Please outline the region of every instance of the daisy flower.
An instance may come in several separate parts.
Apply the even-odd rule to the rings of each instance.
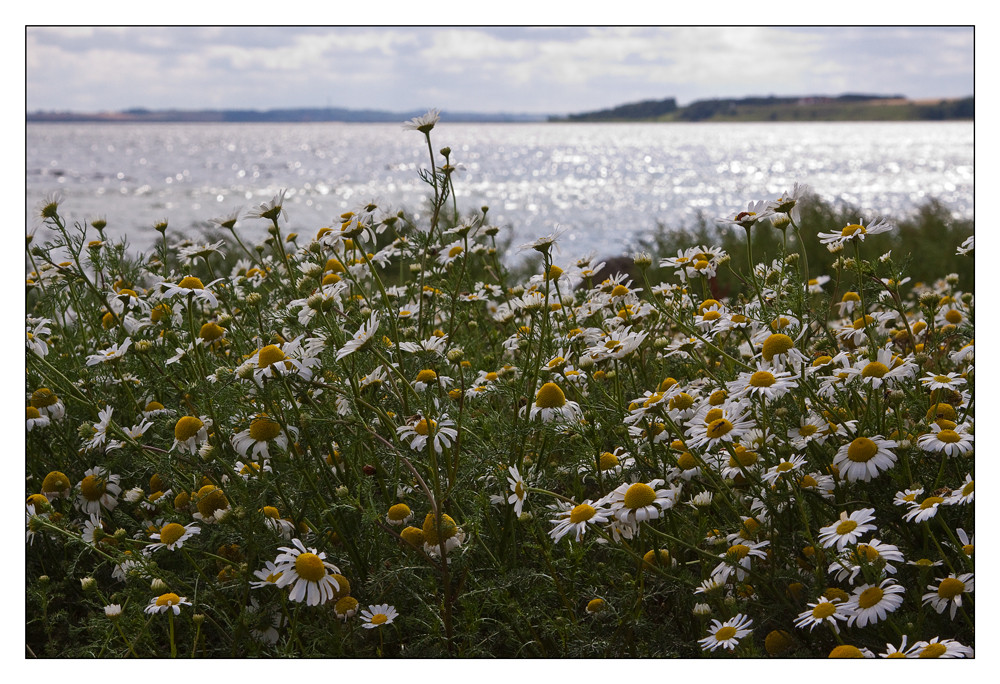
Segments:
[[[408,505],[404,503],[397,503],[389,508],[386,515],[386,520],[390,525],[397,526],[401,526],[406,524],[413,519],[414,514]]]
[[[561,511],[556,519],[549,520],[555,526],[548,532],[554,543],[558,543],[566,535],[572,533],[572,541],[581,542],[588,527],[592,525],[605,523],[611,515],[610,511],[588,499],[570,509]]]
[[[151,553],[163,548],[172,551],[183,546],[184,542],[193,536],[200,533],[202,530],[193,523],[183,526],[177,523],[169,523],[161,527],[159,533],[154,533],[149,537],[155,542],[146,547],[146,551]]]
[[[872,221],[865,227],[863,219],[859,218],[858,223],[845,226],[840,232],[817,233],[821,244],[838,246],[842,246],[851,241],[863,241],[869,235],[873,235],[891,231],[894,226],[889,222],[880,218]]]
[[[527,492],[526,491],[524,482],[515,466],[509,466],[510,477],[507,478],[512,492],[508,498],[507,502],[514,505],[514,512],[517,517],[521,515]]]
[[[642,522],[659,518],[662,511],[673,507],[680,492],[679,485],[668,489],[655,489],[665,481],[661,479],[654,479],[647,483],[637,482],[632,484],[626,483],[622,484],[605,497],[611,514],[621,522],[635,525]]]
[[[276,222],[279,216],[284,216],[287,222],[287,216],[283,209],[284,196],[288,190],[282,189],[269,201],[260,203],[258,207],[249,211],[244,218],[262,218],[271,220]]]
[[[86,365],[90,366],[105,362],[113,361],[120,358],[125,354],[132,342],[131,338],[126,338],[120,346],[117,342],[107,349],[101,350],[96,354],[87,357]]]
[[[724,622],[713,619],[708,631],[708,636],[698,641],[704,651],[712,651],[720,647],[733,651],[739,643],[739,639],[751,634],[752,619],[742,614],[738,614],[732,618]]]
[[[61,420],[65,415],[65,406],[57,395],[47,388],[39,388],[32,393],[30,400],[30,406],[38,411],[41,416],[45,416],[52,420]]]
[[[96,466],[84,472],[84,477],[77,485],[79,492],[77,505],[83,513],[90,515],[99,515],[102,508],[110,512],[117,506],[117,496],[122,492],[119,483],[120,476],[116,474],[110,474],[108,470],[100,466]]]
[[[723,560],[712,571],[712,577],[723,583],[727,582],[730,576],[734,574],[738,581],[743,581],[747,576],[753,557],[766,558],[766,552],[762,549],[770,544],[767,540],[756,543],[738,543],[731,546],[723,553],[718,556]]]
[[[769,366],[758,363],[756,371],[752,373],[746,372],[742,373],[734,380],[727,383],[731,398],[736,399],[744,397],[759,397],[771,400],[779,398],[798,386],[797,380],[790,372],[777,370]]]
[[[265,414],[258,414],[251,422],[247,429],[238,433],[232,437],[232,443],[237,452],[245,458],[249,451],[253,459],[270,458],[268,443],[272,442],[283,451],[288,449],[289,432],[294,440],[298,438],[298,429],[292,426],[283,427]]]
[[[529,419],[534,420],[537,416],[544,422],[566,422],[582,419],[582,412],[579,405],[575,402],[567,400],[562,389],[555,382],[547,382],[540,387],[530,410]],[[521,409],[523,415],[524,408]]]
[[[904,556],[895,545],[882,542],[876,537],[865,543],[860,543],[852,550],[847,550],[834,562],[829,565],[828,572],[832,574],[836,573],[835,578],[838,582],[846,581],[852,585],[864,566],[889,574],[896,574],[896,567],[890,561],[900,562],[904,561]]]
[[[943,613],[945,609],[950,607],[950,616],[953,621],[958,608],[962,606],[962,598],[965,593],[974,591],[974,576],[971,572],[959,575],[952,574],[938,582],[938,586],[930,585],[926,587],[932,591],[923,595],[921,603],[931,605],[938,614]]]
[[[441,421],[436,421],[427,417],[422,417],[397,428],[397,434],[400,440],[407,443],[413,451],[422,451],[430,441],[436,453],[441,454],[446,447],[450,447],[457,437],[458,433],[454,427],[455,423],[447,418],[446,414],[441,416]]]
[[[775,211],[768,201],[761,200],[754,202],[749,202],[746,211],[739,212],[734,215],[717,218],[716,222],[722,224],[736,225],[748,229],[758,222],[771,216]]]
[[[921,658],[970,658],[974,657],[974,653],[973,649],[954,640],[935,637],[929,641],[921,641],[914,644],[913,649],[914,657]]]
[[[878,435],[870,437],[857,437],[851,442],[840,447],[833,460],[833,466],[837,468],[841,477],[850,482],[860,481],[867,482],[878,476],[882,472],[893,467],[896,462],[896,456],[890,449],[898,447],[898,442],[891,440],[887,440]]]
[[[359,605],[358,601],[354,598],[349,596],[344,596],[337,600],[334,606],[334,611],[338,618],[345,622],[349,618],[354,616],[357,612]]]
[[[971,474],[967,474],[965,480],[960,487],[955,489],[949,497],[947,503],[950,505],[955,505],[973,503],[975,495],[974,484]]]
[[[838,551],[842,551],[847,546],[856,543],[862,534],[875,530],[876,526],[869,523],[875,519],[875,508],[865,508],[851,513],[841,512],[840,519],[836,522],[820,529],[819,541],[825,549],[835,545]]]
[[[211,425],[211,419],[205,417],[183,416],[175,424],[174,430],[175,438],[170,450],[176,449],[195,455],[200,444],[207,442],[208,438],[208,429]]]
[[[848,620],[848,614],[844,612],[843,604],[833,602],[821,596],[817,603],[807,603],[809,609],[799,614],[794,626],[804,628],[808,627],[810,632],[818,625],[825,623],[831,626],[835,633],[839,633],[839,627],[836,622]]]
[[[904,516],[905,520],[918,523],[933,518],[936,514],[940,505],[945,503],[945,498],[938,496],[928,496],[918,503],[914,502],[910,504],[910,508]]]
[[[935,453],[943,453],[948,456],[957,456],[970,452],[973,447],[974,436],[968,433],[966,426],[958,426],[950,421],[942,421],[931,424],[931,431],[919,436],[917,440],[917,446],[925,451]],[[948,424],[952,427],[944,427]]]
[[[379,317],[377,312],[373,311],[370,316],[368,321],[361,326],[338,352],[336,358],[338,361],[365,346],[373,337],[379,326]]]
[[[955,389],[960,386],[966,384],[967,380],[955,372],[951,372],[945,375],[941,374],[929,374],[920,379],[924,387],[930,390],[941,389]]]
[[[46,416],[41,414],[38,409],[32,406],[26,406],[26,431],[30,432],[35,428],[42,428],[47,427],[50,423],[50,419]]]
[[[870,623],[874,624],[884,619],[888,613],[893,612],[902,605],[905,589],[901,586],[896,584],[890,579],[885,579],[878,585],[864,585],[857,587],[847,602],[845,608],[849,613],[848,626],[853,626],[856,622],[859,627],[864,627]]]
[[[762,477],[765,482],[772,486],[776,485],[779,479],[784,480],[793,479],[798,480],[799,467],[803,465],[806,461],[805,456],[801,455],[793,455],[790,459],[786,460],[783,456],[777,465],[766,470]]]
[[[215,295],[208,288],[222,280],[221,278],[211,282],[206,287],[199,278],[188,275],[175,284],[171,283],[160,283],[161,297],[165,299],[169,299],[176,296],[189,297],[203,301],[211,307],[214,308],[218,307],[218,301]]]
[[[754,421],[747,418],[747,409],[743,403],[725,404],[720,407],[713,407],[701,417],[695,416],[686,431],[686,435],[690,438],[688,443],[689,447],[709,450],[722,442],[733,442],[755,426]]]
[[[41,493],[50,501],[57,498],[70,498],[72,486],[68,477],[60,471],[52,471],[44,477],[41,487]]]
[[[175,616],[180,614],[180,606],[191,606],[192,604],[188,602],[186,597],[180,597],[174,593],[166,593],[152,599],[144,610],[145,613],[150,614],[164,613],[171,610]]]
[[[428,134],[440,120],[440,110],[436,108],[428,110],[424,115],[412,118],[408,121],[403,123],[404,130],[415,130],[423,133]]]
[[[916,654],[915,650],[916,644],[913,645],[907,648],[907,644],[908,636],[904,634],[902,637],[902,642],[898,649],[892,644],[887,644],[885,653],[879,654],[880,657],[885,658],[915,658]]]
[[[254,571],[254,575],[259,581],[249,583],[252,588],[261,588],[267,586],[276,586],[277,581],[282,576],[282,572],[272,561],[266,561],[263,569]]]
[[[293,585],[288,598],[296,602],[306,601],[309,606],[318,605],[334,598],[340,589],[339,582],[329,573],[340,574],[339,569],[331,563],[325,561],[326,555],[313,548],[306,548],[299,539],[292,539],[293,547],[279,547],[280,554],[275,558],[275,570],[282,574],[275,580],[275,585],[280,588]]]
[[[399,615],[395,608],[385,603],[380,605],[371,605],[366,609],[361,611],[362,626],[367,629],[373,629],[391,623]]]
[[[461,546],[465,539],[465,533],[448,514],[440,513],[440,526],[436,520],[435,515],[432,511],[425,518],[422,529],[424,542],[424,552],[431,556],[438,557],[441,553],[441,547],[444,546],[445,553]]]

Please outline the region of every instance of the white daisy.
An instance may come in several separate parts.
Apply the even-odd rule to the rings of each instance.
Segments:
[[[352,353],[360,349],[372,339],[379,326],[379,317],[377,312],[373,311],[370,316],[368,321],[362,325],[338,352],[336,358],[338,361]]]
[[[919,502],[914,502],[910,504],[910,508],[904,516],[904,520],[918,523],[933,518],[936,514],[940,505],[947,502],[942,496],[928,496]]]
[[[193,536],[200,533],[201,529],[194,523],[183,526],[177,523],[169,523],[161,527],[159,533],[154,533],[150,537],[155,543],[149,544],[145,550],[151,553],[163,548],[172,551],[183,546],[184,542]]]
[[[795,623],[796,627],[803,628],[808,627],[810,632],[818,625],[826,623],[831,626],[834,632],[840,633],[837,621],[845,621],[849,618],[842,604],[833,602],[821,596],[817,603],[807,603],[809,609],[799,614]]]
[[[750,542],[734,544],[719,556],[722,560],[712,571],[712,577],[723,583],[727,582],[730,576],[734,575],[738,581],[742,581],[747,577],[753,558],[766,558],[766,552],[762,549],[769,545],[768,541],[754,543]]]
[[[835,545],[838,551],[842,551],[847,546],[856,543],[862,534],[876,529],[875,525],[869,523],[875,519],[875,508],[865,508],[851,513],[841,512],[839,521],[820,529],[819,541],[825,549]]]
[[[372,629],[392,623],[395,618],[399,615],[395,608],[385,603],[380,605],[371,605],[366,609],[361,611],[362,626],[367,629]]]
[[[968,453],[973,447],[974,436],[967,431],[967,427],[963,425],[959,426],[949,421],[939,421],[930,425],[931,431],[919,436],[917,440],[917,446],[925,451],[935,453],[943,453],[948,456],[956,456]],[[953,427],[944,427],[949,424]]]
[[[886,440],[877,434],[870,437],[857,437],[851,442],[840,447],[833,460],[833,466],[837,468],[840,476],[850,482],[860,481],[867,482],[877,477],[880,473],[893,467],[896,462],[896,456],[890,449],[898,447],[898,442],[891,440]]]
[[[274,581],[278,588],[293,585],[288,598],[296,602],[306,601],[309,606],[318,605],[334,598],[340,589],[339,582],[329,573],[340,574],[339,568],[325,560],[326,554],[313,548],[306,548],[299,539],[292,539],[293,547],[279,547],[280,554],[275,558],[275,571],[282,574]]]
[[[181,597],[174,593],[166,593],[152,599],[144,610],[145,613],[150,614],[163,613],[171,610],[175,616],[180,614],[180,606],[191,606],[192,604],[188,602],[186,597]]]
[[[547,382],[542,385],[536,394],[536,398],[531,407],[528,419],[533,420],[538,417],[544,422],[565,422],[578,421],[582,419],[582,412],[579,405],[575,402],[567,400],[562,389],[555,382]],[[521,407],[521,416],[526,408]]]
[[[713,619],[708,631],[708,636],[698,641],[704,651],[712,651],[720,647],[733,651],[739,643],[739,639],[751,634],[752,619],[742,614],[738,614],[732,618],[723,622]]]
[[[247,429],[238,433],[232,437],[232,443],[237,452],[243,457],[247,457],[249,451],[252,459],[270,458],[268,447],[269,442],[273,442],[283,451],[287,450],[290,436],[293,440],[298,438],[298,430],[293,426],[284,426],[263,414],[258,414],[251,422]]]
[[[527,494],[526,486],[517,469],[514,465],[509,467],[510,476],[508,480],[512,494],[508,497],[507,502],[514,505],[514,512],[516,516],[520,517]]]
[[[824,233],[818,233],[821,244],[830,245],[843,245],[851,241],[863,241],[867,236],[886,232],[892,230],[894,226],[884,219],[879,218],[872,221],[865,227],[863,219],[859,218],[858,223],[845,226],[840,232]]]
[[[659,518],[662,511],[672,508],[678,497],[681,489],[679,485],[666,489],[656,489],[665,482],[661,479],[655,479],[645,483],[640,482],[622,484],[604,498],[610,510],[611,514],[623,523],[635,524]]]
[[[447,418],[447,414],[443,414],[439,421],[426,417],[421,417],[397,428],[397,434],[400,440],[408,444],[413,451],[422,451],[430,441],[436,453],[441,454],[444,448],[450,447],[457,437],[458,433],[454,427],[455,423]]]
[[[945,609],[950,608],[950,617],[954,620],[958,608],[962,606],[962,598],[966,593],[974,591],[974,576],[971,572],[959,575],[952,574],[940,580],[937,586],[931,585],[926,586],[932,591],[923,595],[921,603],[931,605],[938,614],[943,613]]]
[[[117,496],[122,492],[119,483],[120,476],[112,473],[100,466],[96,466],[84,472],[84,477],[77,485],[79,492],[77,505],[83,513],[90,515],[99,515],[102,508],[110,512],[117,506]]]
[[[588,499],[582,503],[559,513],[559,517],[549,520],[554,526],[549,533],[555,544],[568,534],[572,534],[571,540],[578,542],[582,541],[584,535],[589,526],[607,522],[611,515],[610,511]]]
[[[893,612],[902,605],[905,588],[895,583],[890,579],[886,579],[877,585],[864,585],[857,587],[846,603],[845,609],[849,612],[848,626],[852,626],[856,623],[860,627],[864,627],[870,623],[874,624],[884,619],[888,613]]]
[[[198,446],[208,441],[208,429],[213,423],[208,417],[182,416],[175,424],[174,430],[175,438],[170,450],[176,449],[194,455],[198,454]]]
[[[197,299],[203,301],[213,308],[218,307],[218,300],[212,291],[208,289],[223,279],[219,278],[205,286],[199,278],[188,275],[175,284],[163,282],[159,284],[162,298],[169,299],[178,296]]]
[[[928,641],[921,641],[914,644],[913,649],[914,657],[921,658],[970,658],[974,657],[974,652],[972,648],[950,639],[941,639],[937,636]]]

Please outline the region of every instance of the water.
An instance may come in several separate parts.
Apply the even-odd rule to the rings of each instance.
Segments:
[[[711,218],[743,210],[748,201],[774,198],[797,182],[809,184],[823,199],[858,206],[865,216],[905,217],[931,197],[940,200],[958,217],[973,218],[974,167],[972,122],[939,123],[655,124],[440,124],[432,133],[434,148],[452,147],[452,161],[465,167],[455,176],[459,209],[463,216],[487,204],[492,224],[511,230],[514,247],[562,226],[569,229],[562,241],[562,258],[569,259],[591,252],[608,257],[626,252],[658,225],[689,226],[700,212]],[[246,211],[286,188],[287,229],[310,236],[344,212],[372,201],[384,208],[426,215],[430,190],[416,175],[430,158],[422,134],[394,124],[31,124],[27,125],[26,184],[27,229],[38,227],[37,208],[45,195],[60,191],[63,211],[72,221],[106,217],[110,235],[127,235],[135,249],[147,249],[158,236],[151,226],[167,218],[170,234],[194,234],[211,219],[242,206]],[[245,219],[237,229],[256,238],[264,234],[266,221]]]

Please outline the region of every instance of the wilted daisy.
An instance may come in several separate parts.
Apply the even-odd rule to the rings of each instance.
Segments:
[[[838,469],[840,476],[850,482],[862,481],[867,482],[878,476],[882,472],[893,467],[896,462],[896,455],[890,450],[899,446],[897,441],[884,439],[879,435],[874,435],[870,437],[857,437],[851,442],[840,447],[833,460],[833,465]]]
[[[287,450],[289,441],[289,432],[294,440],[298,435],[298,429],[293,426],[284,426],[264,414],[258,414],[251,422],[249,427],[233,436],[232,443],[237,452],[242,456],[246,457],[249,451],[252,459],[270,458],[268,444],[272,443],[279,447],[282,451]]]
[[[732,618],[723,622],[713,619],[711,625],[708,629],[708,636],[698,641],[704,651],[712,651],[720,647],[733,651],[739,643],[739,639],[751,634],[752,619],[742,614],[738,614]]]
[[[931,605],[938,614],[943,613],[945,609],[950,608],[950,618],[954,619],[958,608],[962,606],[962,598],[966,593],[974,591],[974,576],[971,572],[959,575],[952,574],[940,580],[937,586],[931,585],[926,586],[932,591],[923,595],[921,603]]]
[[[299,538],[292,539],[293,547],[279,547],[280,554],[275,559],[275,573],[281,573],[274,583],[278,588],[293,585],[288,598],[296,602],[306,601],[309,606],[318,605],[334,598],[339,590],[339,583],[330,573],[339,574],[339,569],[331,563],[327,562],[325,553],[304,546]]]
[[[188,602],[186,597],[181,597],[174,593],[166,593],[150,600],[150,602],[144,610],[145,613],[150,614],[164,613],[171,610],[175,616],[180,614],[180,606],[191,606],[192,604]]]
[[[549,533],[555,544],[568,534],[572,534],[571,540],[578,542],[582,541],[588,527],[592,525],[606,523],[611,515],[610,511],[588,499],[582,503],[560,512],[558,517],[549,521],[555,526]]]
[[[842,604],[833,602],[821,596],[817,603],[807,603],[809,609],[799,614],[795,623],[796,627],[803,628],[808,627],[810,632],[818,625],[827,623],[835,632],[839,633],[838,621],[845,621],[849,618]]]
[[[42,415],[36,407],[28,406],[26,408],[26,431],[29,432],[36,428],[46,428],[50,423],[50,419],[46,416]]]
[[[150,552],[154,552],[162,548],[172,551],[183,546],[184,542],[193,536],[200,533],[201,529],[194,523],[183,526],[177,523],[169,523],[160,528],[160,531],[149,536],[156,543],[151,543],[146,547],[146,551]]]
[[[905,589],[890,579],[886,579],[877,585],[860,585],[849,598],[845,608],[849,613],[848,625],[852,626],[856,623],[860,627],[864,627],[870,623],[876,623],[884,619],[888,613],[893,612],[902,605]]]
[[[120,476],[112,473],[100,466],[96,466],[84,472],[84,477],[77,485],[79,493],[77,505],[84,514],[99,514],[102,508],[110,512],[117,506],[117,496],[122,492],[119,483]]]
[[[875,508],[865,508],[851,513],[841,512],[840,519],[836,522],[820,529],[819,542],[826,548],[836,545],[838,551],[842,551],[846,546],[856,543],[862,534],[876,529],[875,525],[869,523],[875,519]]]
[[[444,546],[445,553],[461,546],[465,539],[465,533],[450,516],[444,513],[440,514],[440,525],[438,525],[434,513],[432,512],[426,515],[423,525],[424,551],[429,555],[437,557],[441,554],[441,547]]]
[[[391,623],[399,615],[395,608],[385,603],[380,605],[370,605],[368,609],[362,610],[361,614],[362,626],[367,629],[372,629]]]
[[[61,420],[65,415],[65,406],[58,396],[49,389],[44,387],[36,390],[32,393],[30,400],[30,406],[38,411],[41,416],[47,417],[51,420]]]

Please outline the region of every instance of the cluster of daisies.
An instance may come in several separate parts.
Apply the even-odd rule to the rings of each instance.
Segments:
[[[262,645],[293,644],[287,603],[372,629],[414,616],[411,626],[436,622],[435,609],[384,577],[384,569],[400,563],[439,589],[453,563],[487,563],[512,533],[549,543],[546,553],[600,560],[648,575],[650,586],[668,587],[700,630],[689,646],[703,652],[909,657],[971,656],[974,612],[974,297],[948,276],[935,283],[909,283],[888,254],[870,260],[878,279],[848,256],[869,236],[894,230],[887,220],[860,220],[828,233],[799,223],[806,187],[797,185],[776,200],[756,202],[719,222],[743,229],[788,231],[840,254],[833,274],[812,274],[794,258],[745,266],[746,290],[738,299],[711,295],[712,277],[737,260],[714,245],[697,245],[658,260],[640,253],[631,273],[611,272],[594,257],[559,261],[560,230],[522,246],[542,263],[520,283],[508,282],[487,209],[423,228],[370,202],[305,237],[288,230],[283,191],[247,213],[235,211],[214,221],[233,241],[167,245],[137,262],[103,235],[91,242],[64,228],[54,199],[41,212],[63,240],[32,251],[26,324],[28,484],[25,530],[30,556],[64,543],[89,545],[107,617],[119,622],[137,601],[149,613],[208,615],[205,629],[243,621]],[[604,620],[622,596],[581,587],[580,613]],[[456,169],[447,156],[425,177],[440,201]],[[235,227],[242,220],[266,222],[270,238],[248,248]],[[438,118],[432,113],[407,125],[428,137]],[[57,247],[76,257],[56,263]],[[373,602],[365,610],[351,591]]]

